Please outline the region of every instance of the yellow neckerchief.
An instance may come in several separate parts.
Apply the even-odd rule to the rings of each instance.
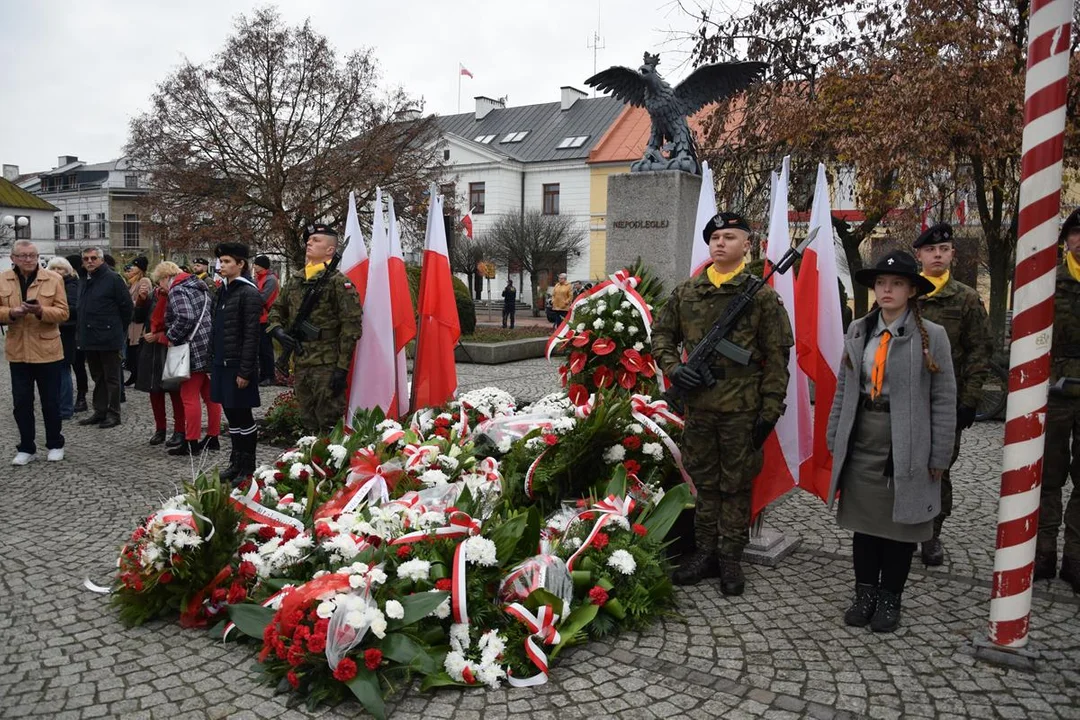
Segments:
[[[310,280],[326,268],[326,262],[321,262],[323,263],[307,264],[304,269],[306,279]]]
[[[1080,263],[1071,252],[1066,252],[1066,264],[1069,272],[1073,279],[1080,282]]]
[[[944,274],[939,277],[928,276],[925,272],[920,274],[935,286],[935,290],[927,294],[927,297],[932,297],[942,290],[942,289],[948,282],[951,276],[951,270],[947,270]]]
[[[745,268],[745,260],[733,271],[728,273],[721,273],[717,271],[714,265],[710,264],[707,268],[707,276],[714,286],[719,287],[725,282],[730,280],[742,272]]]

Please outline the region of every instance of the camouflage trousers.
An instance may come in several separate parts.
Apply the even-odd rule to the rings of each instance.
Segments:
[[[1038,552],[1056,552],[1058,532],[1064,519],[1064,556],[1080,561],[1080,493],[1076,487],[1080,479],[1080,399],[1050,395],[1048,405],[1037,545]],[[1073,486],[1068,503],[1063,513],[1062,493],[1071,474]]]
[[[682,440],[685,466],[698,488],[695,519],[695,540],[698,550],[711,551],[718,548],[722,555],[739,556],[749,540],[748,528],[751,518],[751,491],[753,478],[760,472],[763,462],[763,452],[752,448],[752,433],[756,412],[724,412],[689,409]]]
[[[943,473],[940,484],[941,488],[941,498],[940,513],[934,520],[934,537],[940,536],[942,526],[946,518],[950,516],[953,506],[953,488],[951,480],[951,468],[957,460],[960,452],[963,431],[957,427],[953,452],[949,464],[949,468]]]
[[[345,411],[346,398],[344,393],[334,395],[330,388],[335,366],[331,365],[296,368],[295,375],[294,390],[301,417],[301,421],[306,432],[313,434],[329,431],[342,419]]]

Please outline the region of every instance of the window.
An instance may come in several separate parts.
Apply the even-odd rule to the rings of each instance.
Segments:
[[[543,192],[542,199],[542,211],[544,215],[559,215],[559,206],[560,184],[555,184],[545,184],[541,187]]]
[[[76,239],[75,215],[67,215],[66,230],[67,235],[67,239]]]
[[[493,134],[489,135],[483,135],[475,137],[474,141],[481,144],[489,144],[495,139],[496,135]]]
[[[139,222],[137,214],[123,214],[123,242],[125,247],[139,247]]]
[[[469,204],[471,209],[474,214],[484,214],[485,210],[485,182],[469,183]]]
[[[511,132],[504,136],[500,142],[504,144],[515,143],[520,142],[528,135],[529,131],[522,131],[520,132]]]
[[[61,237],[61,233],[60,218],[57,214],[54,218],[54,240],[59,240]]]
[[[97,213],[96,218],[97,218],[96,223],[96,237],[102,239],[106,237],[105,226],[106,226],[104,213]]]
[[[589,136],[574,136],[563,138],[557,146],[557,149],[561,149],[578,148],[582,147],[589,138]]]
[[[450,150],[448,149],[444,149],[443,154],[444,161],[449,161],[450,159]]]
[[[84,214],[81,216],[82,226],[81,230],[82,234],[81,237],[84,239],[89,239],[91,236],[90,214]]]
[[[138,188],[138,176],[134,174],[125,175],[125,188],[132,189]]]

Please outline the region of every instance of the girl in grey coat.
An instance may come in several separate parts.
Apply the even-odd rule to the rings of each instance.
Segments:
[[[844,616],[846,624],[888,633],[899,625],[901,598],[917,543],[931,539],[934,519],[940,510],[940,479],[951,458],[956,418],[956,386],[947,334],[941,326],[922,319],[915,298],[933,290],[932,283],[920,276],[913,256],[896,250],[882,258],[874,267],[855,272],[855,281],[874,290],[878,308],[849,326],[826,438],[834,459],[829,497],[831,504],[839,491],[838,523],[853,533],[853,558],[856,581],[855,600]]]

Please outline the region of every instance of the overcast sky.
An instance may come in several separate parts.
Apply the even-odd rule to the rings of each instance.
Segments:
[[[471,110],[474,95],[509,96],[510,106],[556,101],[562,84],[583,87],[593,70],[593,51],[586,46],[598,24],[605,48],[599,51],[598,69],[618,64],[638,67],[644,50],[661,51],[661,70],[674,80],[685,76],[688,44],[674,41],[671,34],[691,32],[695,25],[674,0],[462,0],[404,0],[377,3],[366,0],[282,0],[275,5],[291,25],[310,17],[316,31],[327,36],[340,55],[357,47],[375,47],[386,86],[401,85],[413,95],[423,97],[428,111],[450,115],[458,110],[458,62],[474,73],[475,79],[461,78],[461,110]],[[195,0],[160,2],[128,0],[0,0],[0,163],[19,165],[22,173],[53,168],[59,155],[73,155],[90,162],[103,162],[121,155],[131,117],[145,110],[153,90],[185,57],[198,64],[210,59],[231,32],[234,18],[266,3],[253,0]],[[700,0],[684,0],[691,8]]]

